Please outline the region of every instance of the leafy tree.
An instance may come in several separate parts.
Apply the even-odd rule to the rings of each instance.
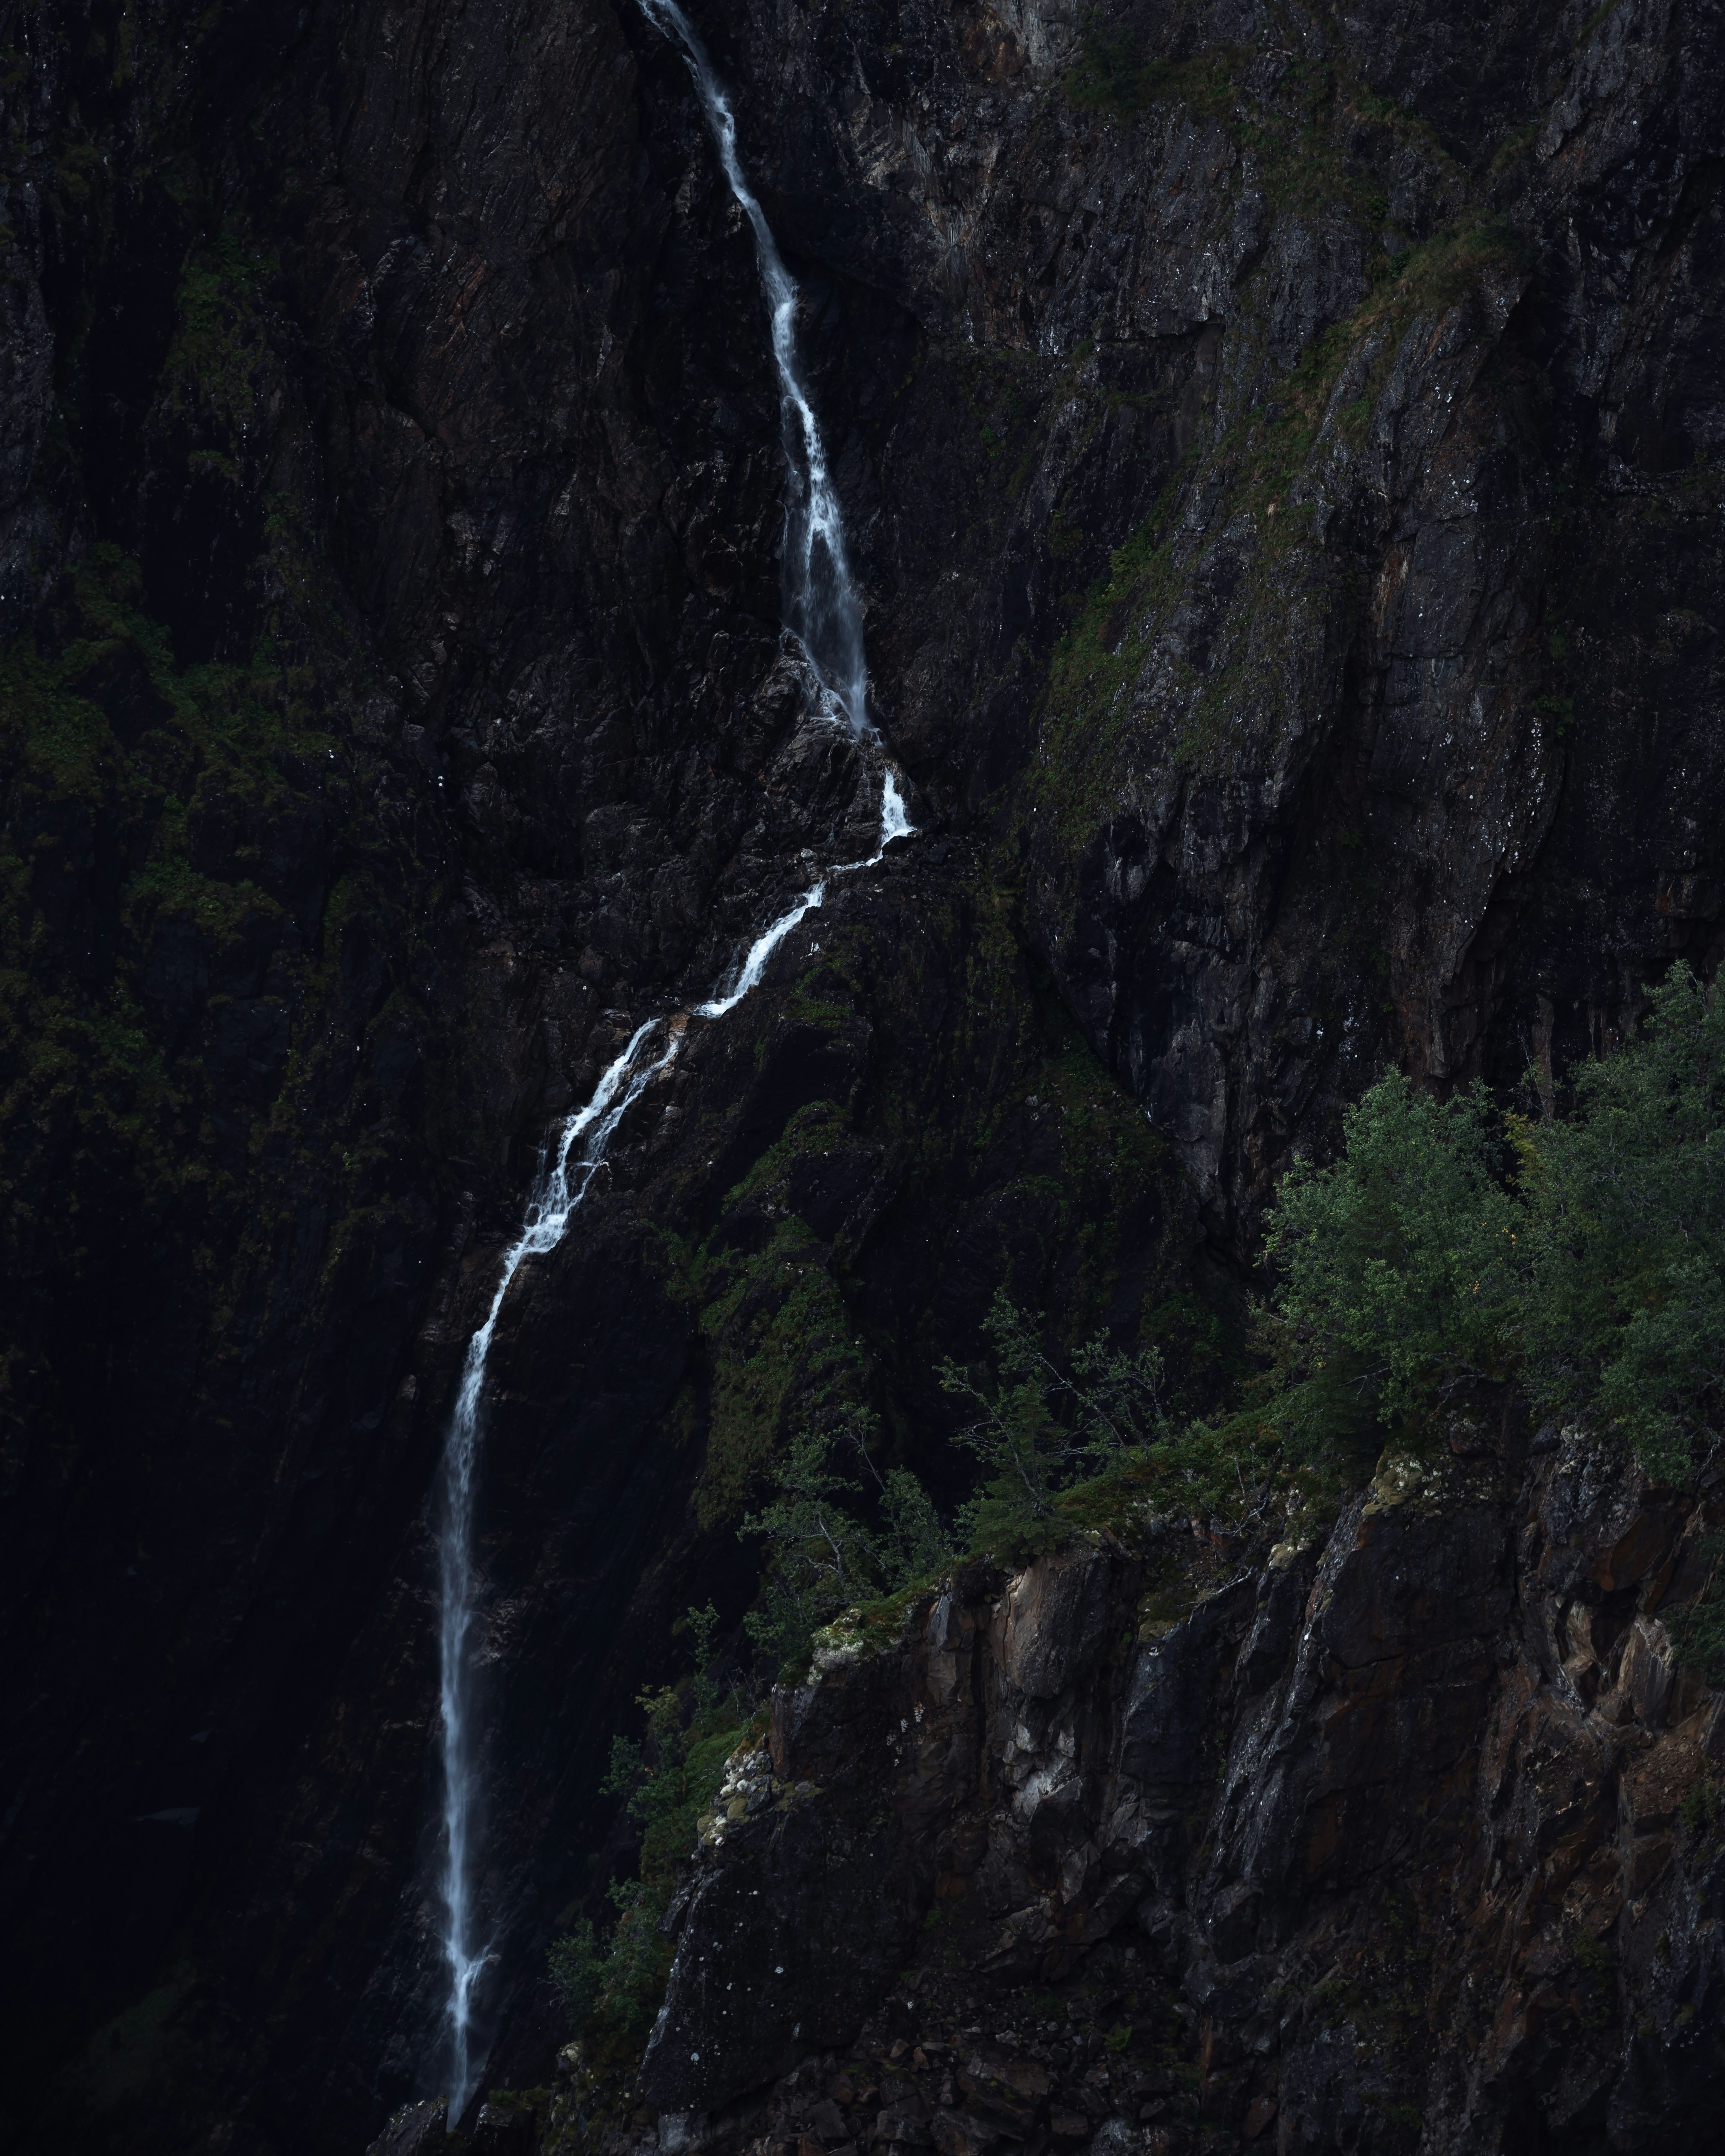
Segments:
[[[1104,1460],[1168,1439],[1172,1427],[1162,1402],[1166,1372],[1160,1351],[1151,1346],[1132,1353],[1111,1348],[1101,1333],[1076,1351],[1066,1389],[1076,1404],[1085,1446],[1092,1456]]]
[[[643,2036],[649,2030],[663,1999],[671,1958],[671,1949],[659,1928],[669,1897],[664,1881],[639,1878],[611,1881],[607,1894],[619,1913],[604,1962],[597,2002],[614,2026],[631,2035]]]
[[[1517,1291],[1521,1208],[1504,1183],[1505,1152],[1500,1120],[1483,1086],[1440,1103],[1394,1072],[1375,1084],[1344,1116],[1344,1152],[1334,1166],[1319,1170],[1297,1158],[1288,1169],[1266,1223],[1266,1253],[1281,1269],[1277,1304],[1284,1320],[1312,1341],[1311,1375],[1347,1388],[1386,1423],[1404,1415],[1433,1390],[1501,1369]]]
[[[1517,1129],[1527,1216],[1528,1263],[1519,1341],[1528,1393],[1542,1411],[1558,1416],[1592,1408],[1621,1427],[1654,1471],[1679,1476],[1693,1452],[1715,1442],[1725,1390],[1725,1006],[1681,965],[1652,995],[1645,1033],[1611,1055],[1573,1070],[1574,1114],[1541,1127]]]
[[[765,1542],[767,1558],[759,1600],[744,1621],[750,1637],[783,1669],[806,1664],[814,1631],[847,1605],[875,1592],[877,1573],[875,1538],[852,1507],[861,1493],[856,1480],[834,1465],[830,1435],[807,1425],[795,1433],[775,1475],[775,1496],[761,1511],[746,1515],[739,1532]]]
[[[939,1570],[953,1553],[932,1502],[915,1474],[901,1467],[880,1476],[869,1451],[873,1418],[855,1410],[826,1430],[805,1425],[796,1433],[775,1474],[775,1496],[761,1511],[745,1517],[740,1532],[765,1542],[767,1561],[760,1599],[744,1622],[750,1635],[783,1669],[799,1673],[806,1666],[814,1630],[856,1601],[896,1591]],[[876,1532],[860,1515],[865,1496],[860,1477],[835,1464],[834,1451],[841,1446],[853,1452],[874,1479],[884,1527]]]
[[[983,1327],[992,1348],[992,1369],[980,1379],[948,1358],[939,1368],[942,1389],[969,1402],[980,1412],[956,1437],[983,1462],[982,1487],[961,1515],[970,1543],[1013,1560],[1053,1546],[1067,1532],[1054,1502],[1082,1465],[1100,1466],[1169,1434],[1161,1399],[1163,1374],[1161,1356],[1153,1348],[1132,1355],[1110,1348],[1101,1334],[1078,1353],[1069,1377],[1046,1355],[1037,1333],[1044,1320],[1020,1311],[1004,1287],[998,1290]]]
[[[1291,1369],[1276,1412],[1290,1427],[1341,1386],[1386,1422],[1409,1416],[1462,1378],[1517,1375],[1538,1411],[1554,1416],[1591,1414],[1625,1436],[1652,1473],[1674,1477],[1718,1442],[1725,1396],[1725,1007],[1682,966],[1651,993],[1646,1029],[1614,1053],[1573,1070],[1574,1113],[1539,1125],[1497,1115],[1483,1087],[1440,1104],[1394,1073],[1377,1082],[1345,1117],[1343,1156],[1327,1169],[1294,1163],[1269,1218],[1266,1250],[1281,1270],[1277,1309],[1304,1347],[1304,1371]]]
[[[939,1573],[953,1558],[952,1541],[925,1486],[911,1471],[895,1467],[886,1476],[880,1503],[886,1527],[878,1543],[882,1572],[889,1592]]]

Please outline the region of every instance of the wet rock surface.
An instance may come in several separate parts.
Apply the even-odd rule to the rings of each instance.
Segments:
[[[868,760],[812,720],[781,643],[779,408],[747,234],[672,51],[627,6],[32,1],[9,29],[0,264],[0,602],[6,716],[5,2023],[24,2068],[0,2102],[19,2146],[234,2153],[359,2148],[438,2082],[441,1973],[424,1863],[435,1702],[424,1500],[468,1333],[547,1132],[648,1012],[689,1005],[817,868],[873,850]],[[939,1479],[948,1422],[932,1373],[1007,1280],[1070,1332],[1170,1310],[1170,1347],[1202,1383],[1271,1175],[1385,1060],[1556,1097],[1566,1060],[1633,1018],[1643,982],[1675,953],[1711,965],[1722,911],[1717,13],[1666,0],[1512,8],[1122,10],[1150,72],[1114,107],[1075,101],[1075,11],[1026,3],[749,7],[700,15],[803,294],[822,418],[865,587],[873,694],[922,834],[837,885],[726,1027],[639,1102],[578,1235],[522,1276],[499,1331],[482,1539],[494,2082],[540,2078],[560,2035],[538,1971],[603,1822],[603,1753],[675,1613],[747,1600],[736,1517],[799,1401],[853,1382]],[[1130,1569],[1040,1573],[1004,1611],[962,1594],[930,1715],[980,1745],[1016,1826],[951,1856],[1024,1969],[1120,1893],[1145,1995],[1189,1969],[1220,2000],[1299,1994],[1274,2075],[1245,2008],[1168,1993],[1214,2043],[1128,2052],[1250,2140],[1409,2132],[1417,2106],[1454,2146],[1688,2133],[1710,2054],[1716,1915],[1673,1795],[1702,1746],[1635,1536],[1671,1537],[1605,1471],[1365,1498],[1309,1620],[1318,1552],[1242,1563],[1214,1604],[1122,1655]],[[845,2130],[967,2151],[1098,2123],[1082,2075],[993,2043],[947,1996],[951,2056]],[[803,1851],[885,1834],[838,2021],[906,1953],[958,1783],[877,1827],[861,1777]],[[1362,2033],[1360,1997],[1435,1996],[1450,2079],[1430,2087]],[[1372,1894],[1450,1881],[1471,1917],[1415,1958]]]

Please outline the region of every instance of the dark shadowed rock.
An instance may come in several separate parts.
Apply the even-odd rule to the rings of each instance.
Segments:
[[[1110,2150],[1179,2126],[1168,2068],[1118,2070],[1143,2095],[1143,2123],[1109,2118],[1096,2079],[1059,2089],[1067,2052],[1045,2040],[1050,1984],[1072,1984],[1070,2013],[1106,2015],[1144,1941],[1195,2027],[1204,2112],[1296,2149],[1389,2151],[1416,2110],[1443,2151],[1516,2150],[1598,2118],[1627,2149],[1657,2117],[1685,2151],[1707,2145],[1699,2096],[1720,2068],[1700,2007],[1722,1980],[1714,1902],[1725,1861],[1701,1810],[1680,1809],[1725,1753],[1725,1706],[1695,1690],[1676,1722],[1663,1627],[1651,1599],[1620,1632],[1593,1712],[1577,1712],[1566,1671],[1523,1642],[1518,1612],[1538,1606],[1546,1521],[1566,1521],[1566,1577],[1583,1578],[1686,1532],[1694,1504],[1661,1493],[1587,1504],[1599,1540],[1576,1529],[1571,1468],[1544,1453],[1517,1491],[1448,1458],[1390,1457],[1337,1522],[1317,1565],[1288,1546],[1218,1586],[1189,1558],[1189,1614],[1124,1654],[1115,1650],[1144,1574],[1122,1552],[1078,1549],[1036,1563],[998,1592],[947,1589],[914,1605],[896,1643],[836,1651],[824,1673],[775,1700],[775,1804],[701,1853],[644,2082],[650,2097],[706,2118],[708,2141],[729,2147],[749,2119],[778,2117],[791,2056],[886,2050],[895,2025],[934,2036],[923,2073],[902,2039],[886,2061],[905,2076],[867,2123],[875,2139],[917,2142],[930,2101],[934,2145],[955,2156],[1041,2128]],[[748,1966],[761,1973],[748,1999],[768,2025],[751,2046],[726,2033]],[[773,1987],[796,1971],[833,1994],[798,2023]],[[1045,2030],[1027,2060],[1022,2035],[941,2026],[976,2008],[982,1991],[993,2027]],[[916,1943],[925,1915],[937,1943],[950,1911],[964,1914],[963,1961]],[[1600,2033],[1665,2027],[1696,2035],[1648,2052]],[[1150,1543],[1166,1603],[1171,1543]],[[1450,2000],[1477,1995],[1477,2009],[1458,2025]]]
[[[429,1869],[437,1708],[426,1503],[465,1343],[485,1308],[548,1134],[650,1014],[684,1010],[823,870],[868,858],[879,753],[820,721],[783,646],[783,429],[753,246],[701,126],[685,68],[630,0],[311,0],[305,8],[24,0],[10,30],[0,145],[1,2010],[22,2147],[84,2156],[364,2148],[403,2101],[445,2085],[444,1975]],[[542,1981],[546,1947],[591,1887],[608,1738],[665,1676],[674,1614],[707,1596],[737,1620],[752,1590],[737,1532],[778,1448],[813,1400],[884,1410],[912,1462],[959,1496],[937,1372],[1007,1284],[1065,1340],[1178,1312],[1168,1345],[1207,1399],[1276,1174],[1387,1064],[1553,1108],[1674,957],[1715,965],[1725,928],[1725,18],[1698,0],[1421,8],[1120,8],[1131,64],[1105,95],[1070,80],[1083,10],[1001,1],[694,10],[732,87],[739,144],[800,280],[798,321],[865,597],[873,700],[921,834],[826,896],[729,1021],[690,1020],[677,1063],[634,1108],[578,1230],[522,1272],[499,1324],[480,1490],[485,1936],[480,2047],[505,2087],[542,2088],[562,2035]],[[1701,1584],[1687,1499],[1557,1430],[1520,1492],[1516,1443],[1474,1417],[1318,1551],[1188,1579],[1159,1638],[1137,1601],[1168,1547],[1068,1553],[1004,1586],[957,1581],[885,1674],[859,1659],[780,1703],[774,1773],[820,1792],[708,1853],[771,1873],[808,2013],[763,1994],[747,2039],[679,1952],[677,2104],[771,2080],[799,2046],[875,2011],[865,1995],[950,1903],[979,1984],[1067,1984],[1142,1952],[1199,2020],[1147,2135],[1428,2153],[1704,2140],[1720,2087],[1717,1854],[1683,1796],[1718,1764],[1661,1613]],[[1091,2056],[1051,2097],[989,2069],[1001,2131],[1081,2148],[1118,2107]],[[928,2132],[980,2137],[985,2107],[927,2091]]]

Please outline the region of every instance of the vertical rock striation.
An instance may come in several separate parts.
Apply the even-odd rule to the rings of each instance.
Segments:
[[[4,35],[0,234],[1,2109],[21,2147],[273,2154],[357,2147],[400,2101],[438,2087],[428,1486],[458,1375],[545,1138],[646,1017],[700,995],[819,861],[867,853],[873,794],[854,744],[809,709],[780,644],[779,400],[752,241],[675,56],[629,4],[318,0],[303,9],[18,0]],[[1248,1255],[1271,1177],[1384,1062],[1557,1096],[1671,956],[1710,968],[1722,916],[1719,19],[1697,0],[1526,1],[1479,21],[1389,1],[1121,8],[1099,72],[1076,12],[1041,0],[855,0],[694,11],[734,91],[743,157],[803,294],[814,400],[855,536],[876,709],[919,789],[915,854],[891,852],[621,1132],[578,1236],[523,1274],[478,1496],[488,1894],[506,1912],[481,1995],[497,2075],[525,2082],[556,2037],[537,1984],[603,1830],[593,1784],[673,1611],[711,1593],[728,1620],[749,1592],[734,1523],[803,1401],[881,1408],[938,1481],[946,1409],[931,1378],[1008,1279],[1065,1337],[1152,1319],[1197,1393],[1223,1382]],[[1688,1831],[1623,1763],[1666,1664],[1648,1575],[1583,1590],[1608,1528],[1455,1491],[1418,1530],[1465,1620],[1337,1581],[1326,1660],[1290,1661],[1300,1562],[1187,1622],[1130,1713],[1078,1684],[1134,1768],[1139,1876],[1168,1903],[1136,1948],[1208,1969],[1271,1956],[1300,1893],[1366,1938],[1356,1862],[1407,1865],[1388,1844],[1429,1768],[1432,1834],[1497,1759],[1496,1823],[1552,1758],[1612,1758],[1574,1845],[1622,1852]],[[1537,1805],[1445,1856],[1526,1977],[1418,2095],[1506,2148],[1538,2116],[1604,2119],[1624,2145],[1685,2107],[1689,2038],[1629,2047],[1595,2087],[1551,2034],[1568,1828]],[[1705,1901],[1625,1885],[1619,1960],[1644,2020],[1696,1969]],[[1276,2040],[1280,2117],[1365,2103],[1345,2015]],[[1190,1734],[1260,1671],[1250,1787]],[[1417,1508],[1376,1499],[1354,1528],[1393,1577]],[[1212,1888],[1189,1815],[1219,1801],[1235,1853]],[[1019,1677],[1024,1762],[1066,1709]],[[1004,1672],[1016,1655],[962,1594],[951,1621]],[[861,1912],[880,1968],[901,1901]]]
[[[768,1749],[732,1767],[746,1799],[711,1826],[674,1917],[677,1958],[642,2073],[662,2149],[866,2139],[865,2083],[918,2130],[873,2134],[948,2151],[1079,2139],[1178,2153],[1224,2128],[1285,2152],[1710,2147],[1719,2074],[1724,1845],[1702,1805],[1681,1806],[1725,1756],[1719,1700],[1674,1673],[1661,1612],[1695,1591],[1698,1512],[1574,1432],[1521,1475],[1490,1459],[1391,1461],[1339,1517],[1321,1550],[1197,1551],[1185,1522],[1149,1522],[1130,1547],[1106,1536],[1007,1579],[961,1573],[911,1608],[897,1640],[834,1640],[806,1686],[777,1693]],[[552,2107],[542,2148],[639,2146],[638,2130],[583,2128],[579,2079]],[[1099,2021],[1120,2011],[1100,2076],[1041,2035],[1045,2020]]]

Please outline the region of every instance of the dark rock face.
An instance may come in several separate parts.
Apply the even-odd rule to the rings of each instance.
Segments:
[[[1676,1802],[1725,1752],[1720,1703],[1689,1679],[1674,1686],[1665,1623],[1699,1519],[1577,1436],[1512,1489],[1491,1469],[1391,1462],[1337,1522],[1319,1558],[1283,1545],[1266,1566],[1195,1556],[1186,1528],[1153,1527],[1139,1555],[1109,1545],[1040,1562],[1006,1583],[959,1579],[913,1609],[900,1642],[829,1649],[808,1686],[778,1694],[770,1755],[747,1763],[749,1802],[707,1835],[678,1919],[676,1967],[642,2074],[645,2093],[706,2148],[789,2137],[839,2056],[886,2048],[900,2005],[916,2022],[903,2102],[926,2120],[952,2041],[941,2012],[977,2010],[1019,2034],[935,2133],[942,2149],[1093,2133],[1111,2112],[1126,2146],[1196,2149],[1204,2128],[1229,2127],[1283,2150],[1400,2149],[1414,2118],[1430,2151],[1710,2146],[1720,2058],[1717,2007],[1725,1856],[1699,1810],[1680,1821]],[[1031,2036],[1058,1984],[1129,2002],[1137,2033],[1099,2085]],[[579,2110],[553,2108],[545,2148],[565,2148]],[[875,1904],[865,1924],[845,1901],[866,1884]],[[1139,1615],[1186,1599],[1178,1621]]]
[[[809,717],[778,632],[783,470],[776,392],[748,234],[733,213],[678,60],[627,3],[148,7],[24,0],[8,28],[0,264],[5,1265],[0,1530],[9,1685],[0,1917],[20,2145],[251,2155],[362,2147],[393,2107],[439,2086],[439,1984],[425,1885],[435,1709],[424,1499],[462,1348],[547,1130],[642,1018],[701,995],[817,863],[873,850],[868,760]],[[1008,1280],[1069,1335],[1162,1312],[1199,1393],[1268,1180],[1387,1059],[1443,1083],[1534,1068],[1548,1097],[1674,953],[1711,966],[1725,903],[1719,762],[1721,82],[1717,12],[1646,1],[1350,16],[1244,6],[1123,11],[1147,69],[1111,108],[1065,88],[1075,12],[1011,1],[735,9],[701,18],[734,85],[744,154],[803,289],[815,386],[865,588],[875,704],[916,790],[922,836],[836,885],[722,1028],[692,1023],[576,1235],[524,1273],[499,1330],[482,1506],[493,2080],[533,2080],[557,2037],[536,1978],[603,1820],[593,1810],[608,1735],[661,1666],[669,1619],[710,1592],[734,1616],[749,1589],[733,1523],[801,1402],[847,1393],[885,1412],[937,1481],[945,1409],[931,1376]],[[1170,1954],[1222,1686],[1262,1785],[1204,1922],[1275,1955],[1277,1898],[1402,1865],[1410,1775],[1440,1823],[1483,1728],[1507,1793],[1551,1729],[1640,1727],[1669,1677],[1630,1548],[1599,1585],[1612,1485],[1568,1481],[1525,1550],[1498,1496],[1445,1499],[1421,1588],[1402,1519],[1362,1501],[1372,1565],[1336,1580],[1319,1652],[1294,1607],[1303,1571],[1240,1583],[1127,1677],[1110,1629],[1125,1589],[1055,1568],[990,1647],[1024,1704],[1025,1761],[1090,1701],[1142,1786],[1129,1871]],[[1712,2071],[1676,2038],[1590,2082],[1563,2051],[1535,1955],[1524,1999],[1432,2103],[1455,2120],[1685,2118]],[[1365,2098],[1340,2035],[1286,2052],[1284,2110],[1339,2135]],[[1635,1994],[1661,2030],[1705,1898],[1634,1919]],[[1611,1838],[1671,1826],[1657,1775],[1620,1817],[1578,1794],[1577,1878]],[[906,1898],[854,1908],[866,1947],[842,2020],[896,1951]],[[1504,1877],[1479,1894],[1518,1955],[1515,1866],[1557,1845],[1502,1839]],[[1541,1674],[1526,1713],[1505,1705],[1501,1604]]]

